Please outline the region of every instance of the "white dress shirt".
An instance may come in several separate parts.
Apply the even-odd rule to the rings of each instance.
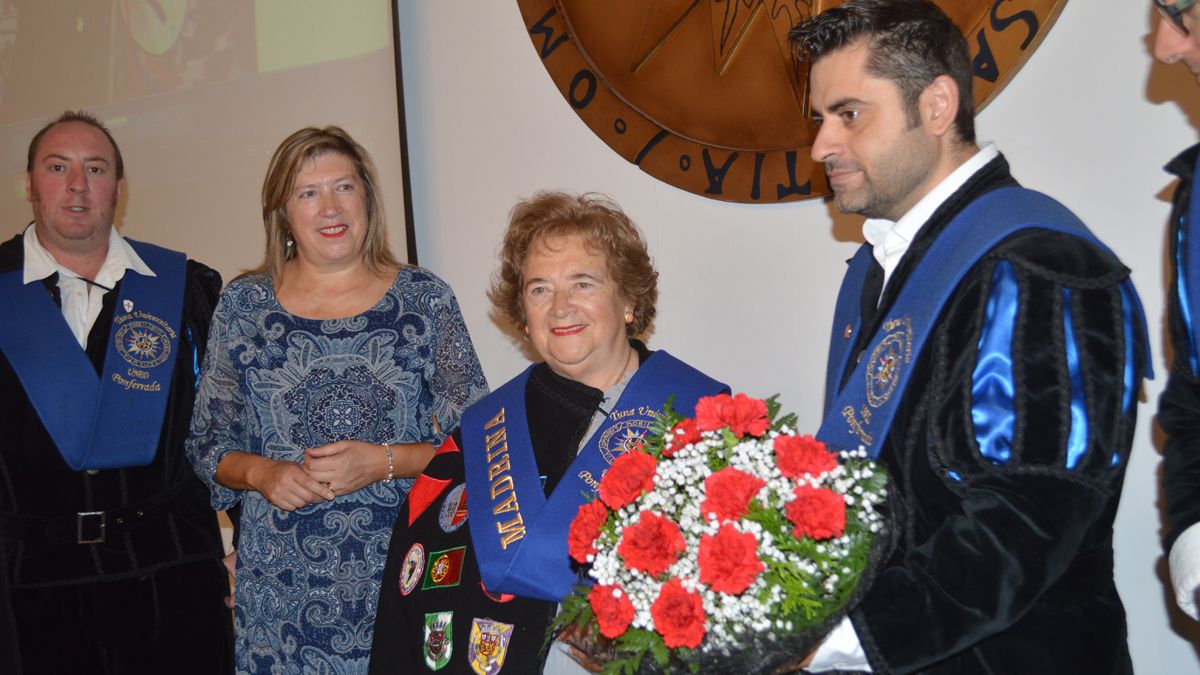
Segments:
[[[57,284],[60,294],[62,314],[81,348],[86,349],[87,338],[102,308],[105,288],[112,289],[123,277],[127,270],[132,270],[145,276],[156,276],[129,244],[110,226],[108,249],[105,260],[92,283],[83,280],[79,275],[58,263],[51,254],[40,244],[35,226],[31,225],[25,229],[23,240],[24,253],[23,284],[38,282],[54,274],[58,274]]]
[[[873,246],[873,255],[884,271],[884,280],[881,289],[886,286],[901,259],[907,251],[918,231],[944,202],[968,181],[970,177],[999,155],[998,149],[990,142],[944,179],[897,221],[881,219],[867,219],[863,225],[864,239]],[[818,648],[811,663],[806,669],[811,672],[822,672],[832,670],[854,670],[872,672],[864,651],[852,624],[847,616],[834,628]]]

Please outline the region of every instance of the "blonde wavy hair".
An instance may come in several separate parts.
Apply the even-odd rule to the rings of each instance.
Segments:
[[[363,186],[368,218],[366,234],[362,254],[365,263],[372,272],[378,274],[388,269],[402,266],[390,250],[387,240],[385,216],[378,189],[379,182],[374,164],[368,152],[345,131],[336,125],[321,128],[307,127],[290,134],[276,149],[269,164],[262,188],[262,214],[266,237],[266,248],[262,263],[243,274],[269,274],[273,279],[280,280],[285,263],[296,255],[293,247],[286,246],[291,232],[286,209],[297,176],[306,162],[315,157],[329,153],[342,155],[351,161]]]

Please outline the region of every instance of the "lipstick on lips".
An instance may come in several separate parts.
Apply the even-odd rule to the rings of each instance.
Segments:
[[[349,226],[345,224],[338,224],[321,228],[318,231],[322,237],[329,238],[337,238],[343,236],[348,231]]]
[[[587,324],[575,324],[570,326],[556,327],[551,329],[551,333],[556,336],[568,336],[577,334],[586,328]]]

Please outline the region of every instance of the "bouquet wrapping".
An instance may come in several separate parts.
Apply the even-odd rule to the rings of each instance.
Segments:
[[[795,432],[795,415],[781,416],[776,401],[724,394],[699,400],[694,418],[682,419],[668,406],[641,445],[618,457],[599,483],[598,498],[580,507],[569,532],[569,551],[595,583],[578,587],[564,602],[551,635],[566,634],[608,673],[671,672],[773,672],[799,662],[856,603],[869,584],[872,571],[891,549],[891,531],[887,524],[888,476],[859,449],[833,453],[818,440]]]

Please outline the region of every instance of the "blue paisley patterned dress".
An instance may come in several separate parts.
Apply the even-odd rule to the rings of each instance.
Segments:
[[[211,490],[215,510],[242,504],[235,591],[236,662],[239,673],[333,674],[366,673],[381,578],[394,519],[413,481],[378,482],[335,500],[288,512],[274,507],[259,492],[233,490],[215,483],[215,468],[227,453],[238,450],[286,461],[302,461],[305,449],[348,438],[376,443],[430,441],[437,445],[458,425],[463,408],[487,393],[487,386],[452,290],[443,281],[422,268],[405,267],[377,305],[359,315],[339,320],[311,320],[289,314],[278,302],[269,276],[250,276],[233,281],[223,293],[214,316],[187,448],[190,461]]]

